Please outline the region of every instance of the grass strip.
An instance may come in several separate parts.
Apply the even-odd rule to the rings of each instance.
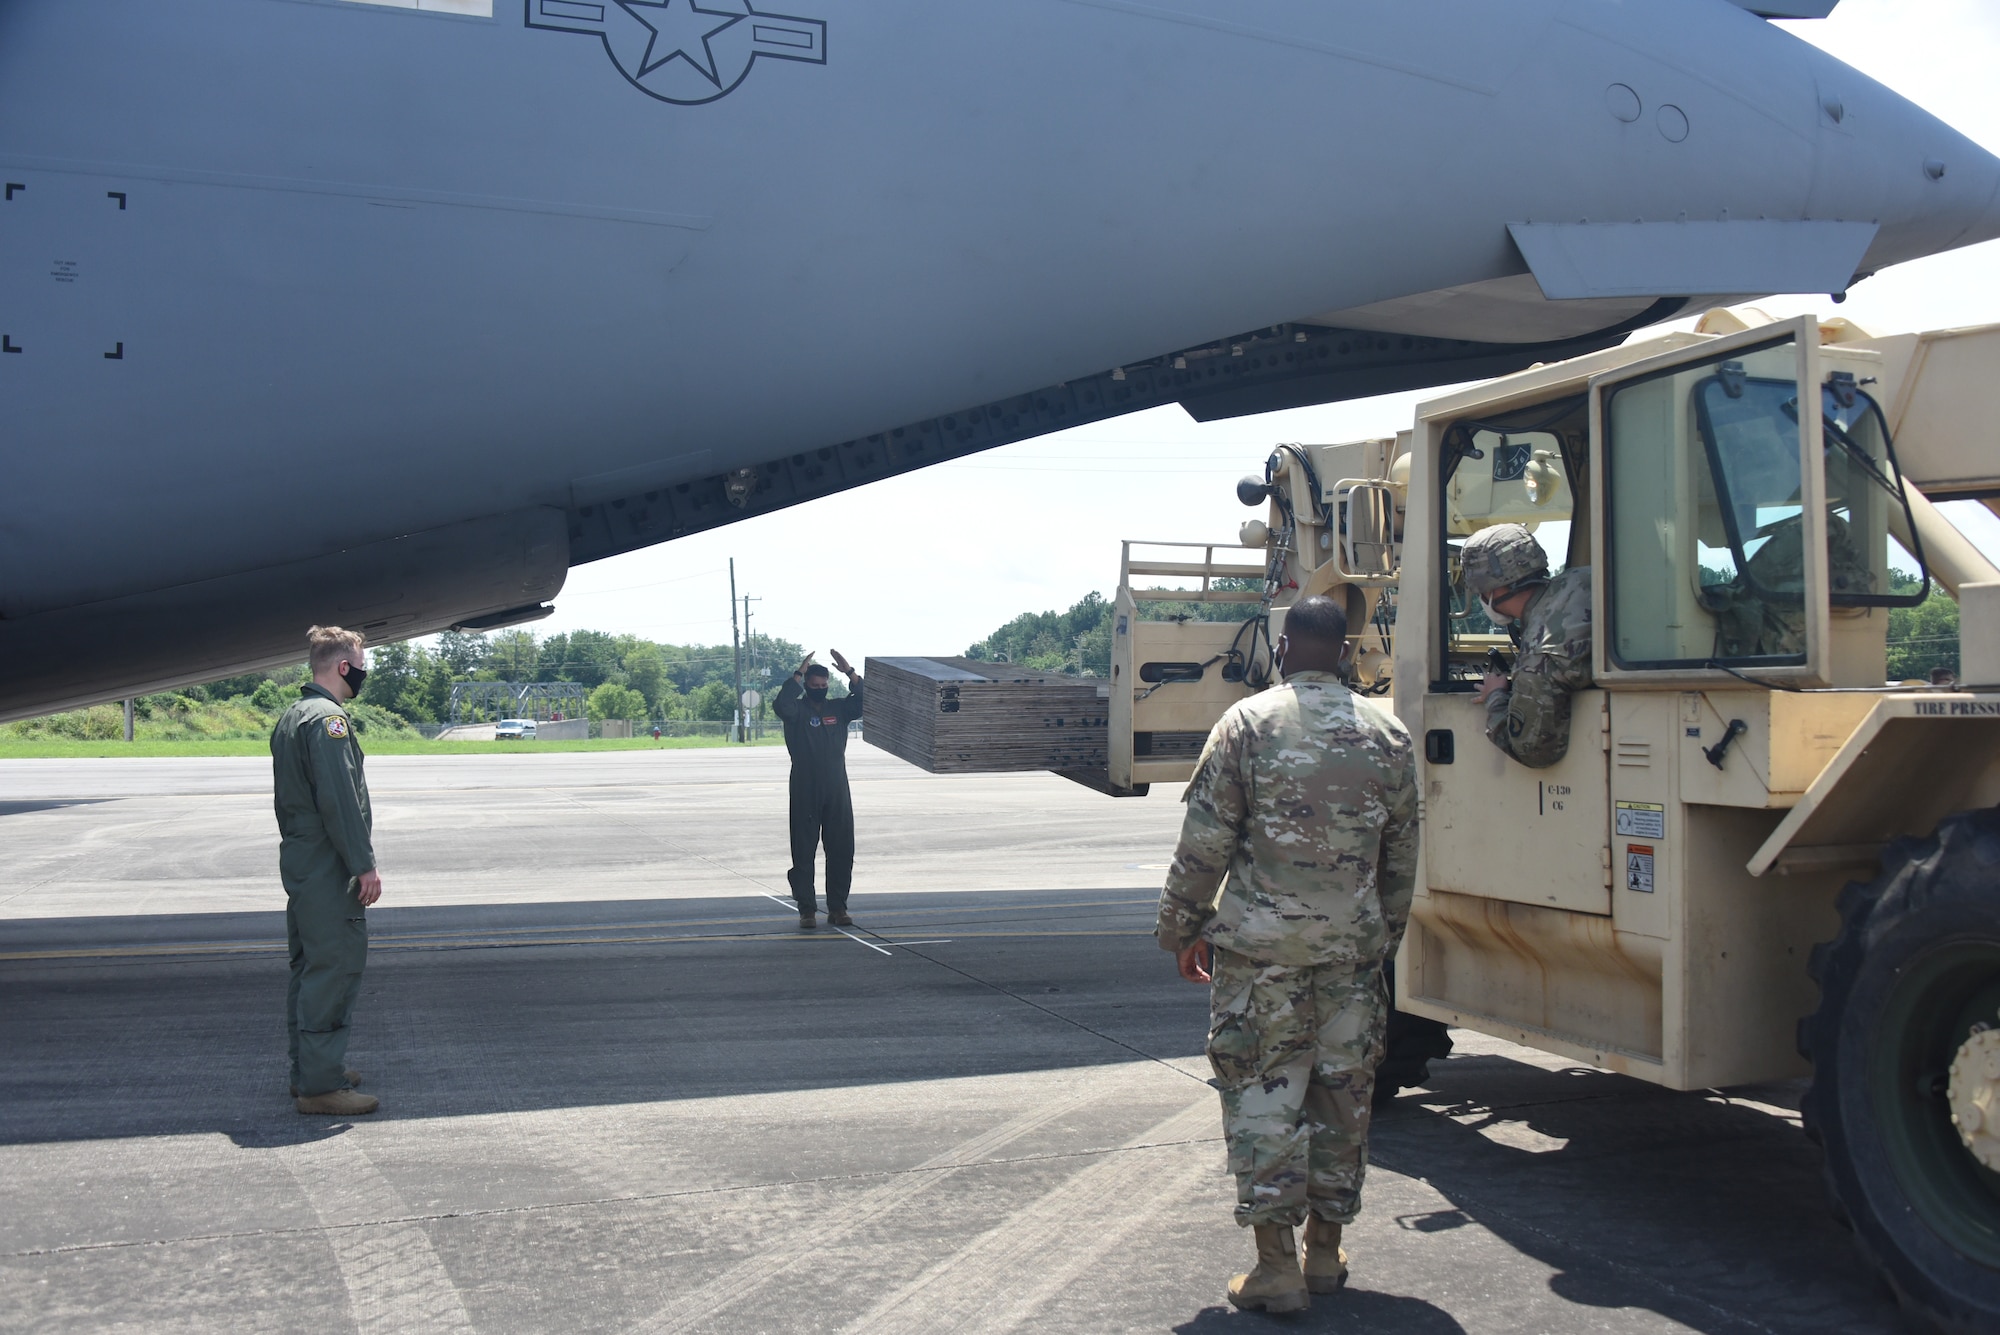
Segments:
[[[268,741],[260,737],[241,738],[166,740],[140,738],[130,743],[119,740],[31,739],[0,738],[0,759],[63,759],[133,757],[241,757],[270,755]],[[539,740],[528,742],[454,741],[432,742],[419,736],[362,736],[361,744],[366,755],[477,755],[693,749],[734,745],[717,736],[574,740]],[[782,745],[782,736],[773,734],[748,746]]]

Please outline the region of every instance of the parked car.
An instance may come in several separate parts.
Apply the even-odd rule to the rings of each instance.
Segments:
[[[496,725],[495,740],[533,740],[536,736],[536,721],[528,719],[502,719]]]

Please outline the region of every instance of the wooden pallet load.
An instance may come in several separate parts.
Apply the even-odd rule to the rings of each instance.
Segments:
[[[952,657],[932,658],[867,658],[864,669],[866,692],[863,734],[866,741],[932,773],[1012,771],[1104,771],[1107,766],[1108,682],[1032,670],[1014,665]]]

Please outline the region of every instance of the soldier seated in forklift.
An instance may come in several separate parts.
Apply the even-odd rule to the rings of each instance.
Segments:
[[[1486,673],[1475,696],[1487,709],[1486,734],[1493,744],[1526,767],[1546,768],[1561,761],[1569,748],[1571,694],[1592,684],[1590,567],[1574,567],[1551,579],[1547,554],[1525,526],[1508,522],[1483,529],[1465,542],[1461,555],[1462,578],[1469,593],[1478,598],[1488,619],[1507,630],[1518,651],[1512,674]]]
[[[1758,536],[1764,540],[1734,579],[1703,584],[1698,605],[1715,619],[1717,657],[1723,659],[1799,655],[1805,651],[1803,524],[1798,514],[1761,529]],[[1830,505],[1826,514],[1829,581],[1835,597],[1876,593],[1877,580],[1867,556],[1853,537],[1846,520]]]

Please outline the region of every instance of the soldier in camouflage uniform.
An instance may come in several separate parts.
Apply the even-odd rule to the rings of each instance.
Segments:
[[[1488,673],[1475,696],[1487,707],[1487,737],[1504,752],[1528,767],[1543,768],[1557,764],[1568,751],[1572,693],[1592,685],[1591,575],[1589,567],[1577,567],[1550,579],[1546,554],[1524,526],[1503,523],[1480,531],[1463,544],[1461,567],[1465,587],[1480,600],[1489,619],[1507,628],[1519,652],[1510,678]]]
[[[379,1100],[354,1090],[360,1075],[344,1065],[351,1018],[367,955],[366,907],[378,901],[382,888],[372,847],[372,816],[359,743],[344,705],[360,693],[366,674],[362,635],[336,627],[314,627],[308,632],[309,667],[314,677],[275,725],[271,739],[275,811],[281,835],[280,874],[286,891],[290,968],[287,1008],[292,1093],[300,1113],[349,1116],[375,1112]]]
[[[1701,589],[1700,605],[1713,616],[1716,628],[1715,653],[1720,659],[1803,655],[1806,651],[1804,603],[1805,555],[1802,524],[1797,516],[1774,525],[1757,551],[1750,556],[1737,578]],[[1835,596],[1872,593],[1878,581],[1847,520],[1829,510],[1826,516],[1829,590]]]
[[[1285,683],[1234,705],[1213,728],[1186,797],[1188,809],[1159,908],[1156,935],[1190,981],[1212,983],[1208,1053],[1221,1097],[1229,1165],[1237,1180],[1237,1221],[1256,1230],[1258,1265],[1230,1282],[1228,1297],[1238,1307],[1291,1312],[1307,1306],[1309,1292],[1335,1293],[1347,1276],[1341,1228],[1358,1214],[1375,1066],[1382,1056],[1388,1008],[1382,969],[1403,935],[1414,889],[1417,791],[1410,735],[1395,717],[1354,695],[1339,681],[1348,627],[1338,603],[1313,596],[1289,609],[1279,647]],[[1303,1273],[1292,1230],[1307,1224]]]

